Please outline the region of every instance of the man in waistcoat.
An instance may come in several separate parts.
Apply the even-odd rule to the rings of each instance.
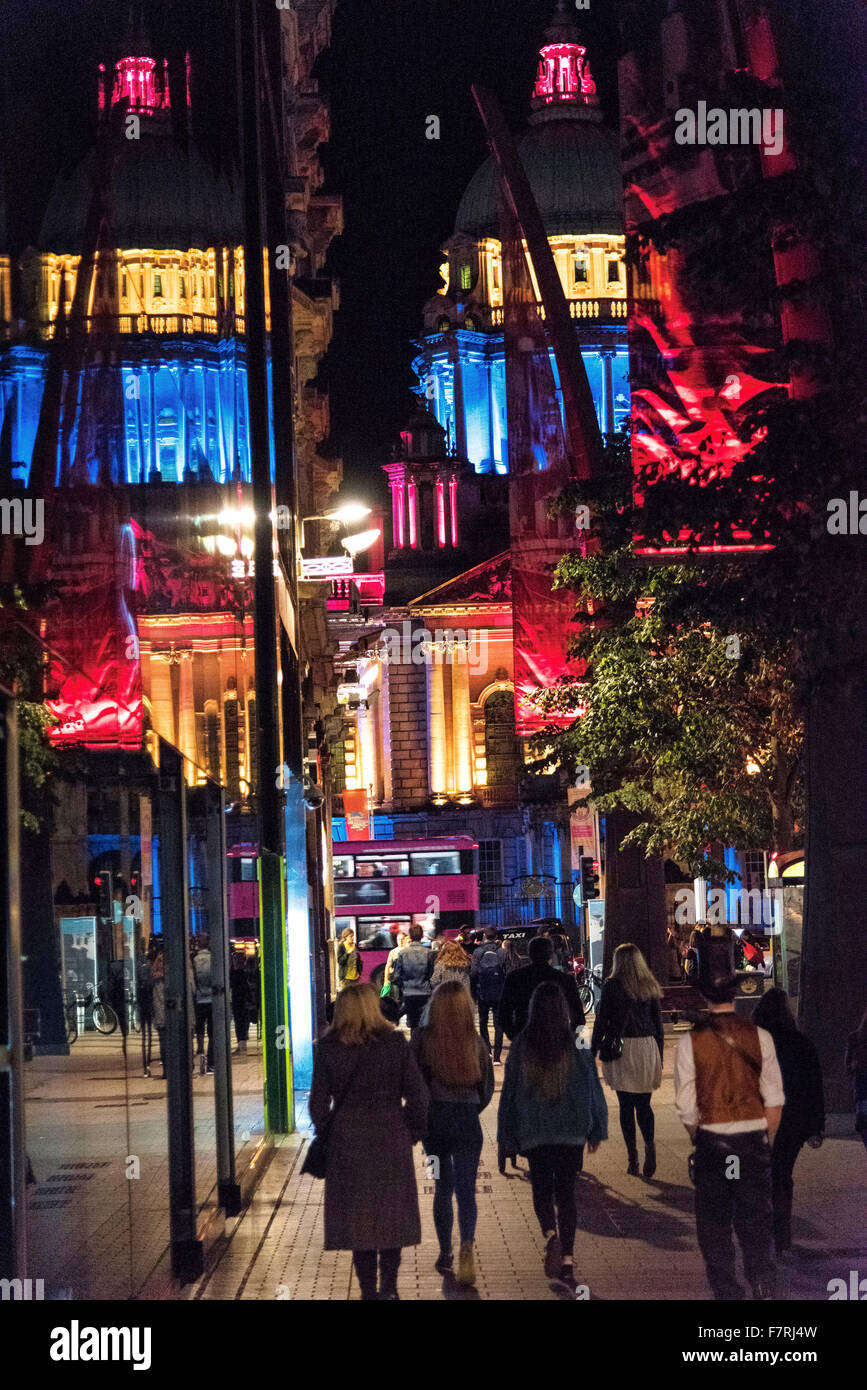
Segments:
[[[727,941],[702,940],[698,988],[707,1000],[708,1013],[678,1044],[675,1061],[675,1103],[679,1115],[695,1144],[695,1197],[697,1237],[715,1300],[737,1300],[746,1297],[737,1277],[733,1232],[737,1235],[753,1299],[766,1301],[774,1298],[776,1269],[773,1253],[771,1151],[785,1099],[774,1043],[769,1033],[735,1014],[733,1001],[738,986]]]

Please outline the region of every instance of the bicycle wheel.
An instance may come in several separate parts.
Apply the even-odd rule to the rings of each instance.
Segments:
[[[118,1019],[116,1013],[110,1006],[100,1002],[95,1002],[93,1008],[92,1015],[95,1028],[104,1035],[108,1035],[114,1032],[118,1025]]]
[[[78,1038],[77,1013],[77,1007],[74,1005],[66,1009],[66,1035],[68,1045],[72,1045]]]
[[[593,1007],[593,993],[592,988],[588,985],[581,985],[579,988],[579,998],[585,1013]]]

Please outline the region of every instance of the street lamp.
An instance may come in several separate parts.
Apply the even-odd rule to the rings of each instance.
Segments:
[[[381,529],[375,528],[342,539],[341,544],[352,557],[370,548],[381,536]]]
[[[350,524],[361,520],[370,514],[371,509],[359,503],[349,503],[342,505],[338,508],[324,514],[308,516],[301,519],[301,550],[305,548],[304,527],[307,522],[318,521],[324,521],[337,522],[343,524]]]

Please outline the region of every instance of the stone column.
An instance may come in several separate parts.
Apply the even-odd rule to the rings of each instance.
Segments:
[[[465,641],[454,644],[452,664],[452,737],[454,776],[454,788],[456,792],[471,792],[473,787],[473,751],[469,683],[468,650]]]

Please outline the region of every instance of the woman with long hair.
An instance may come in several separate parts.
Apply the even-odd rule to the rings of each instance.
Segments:
[[[793,1171],[800,1149],[809,1140],[813,1148],[821,1146],[825,1122],[824,1097],[821,1067],[816,1047],[798,1028],[785,991],[775,986],[764,994],[753,1015],[752,1022],[769,1033],[773,1040],[780,1069],[785,1097],[780,1124],[773,1142],[771,1157],[774,1238],[778,1255],[791,1248],[791,1218],[794,1186]]]
[[[427,1090],[405,1038],[383,1017],[376,988],[367,983],[346,986],[336,998],[333,1023],[315,1046],[309,1112],[315,1127],[329,1122],[324,1206],[325,1250],[351,1250],[363,1300],[397,1300],[397,1279],[402,1247],[421,1243],[421,1227],[412,1149],[425,1132],[428,1102]],[[387,1197],[383,1196],[383,1175],[387,1175]],[[377,1258],[379,1263],[379,1293],[377,1289]]]
[[[441,984],[452,981],[464,984],[468,991],[470,987],[470,958],[456,939],[445,939],[437,954],[436,961],[431,978],[431,984],[434,989]]]
[[[435,1181],[433,1213],[440,1249],[435,1268],[443,1274],[452,1271],[453,1198],[457,1199],[460,1246],[457,1280],[467,1287],[475,1284],[473,1245],[477,1215],[475,1187],[483,1140],[479,1114],[490,1102],[494,1089],[492,1061],[477,1031],[470,992],[460,980],[449,980],[436,987],[430,1000],[428,1020],[413,1036],[412,1049],[431,1094],[428,1124],[424,1145]]]
[[[534,1209],[546,1242],[545,1273],[574,1289],[573,1251],[577,1221],[575,1185],[585,1145],[592,1154],[607,1137],[607,1109],[593,1059],[587,1049],[576,1048],[570,1014],[564,993],[555,981],[539,984],[532,996],[527,1024],[514,1039],[507,1059],[498,1117],[498,1142],[502,1150],[525,1154],[529,1161]]]
[[[656,1172],[655,1123],[650,1094],[661,1085],[664,1038],[659,1002],[662,992],[641,951],[633,943],[625,943],[615,949],[611,975],[604,984],[595,1019],[591,1042],[592,1055],[601,1054],[605,1081],[617,1093],[620,1110],[620,1124],[628,1155],[627,1175],[637,1176],[639,1171],[636,1132],[636,1118],[645,1144],[645,1157],[642,1172],[644,1177],[651,1178]]]
[[[852,1073],[855,1092],[856,1118],[856,1128],[867,1150],[867,1011],[866,1009],[859,1026],[847,1039],[846,1056],[845,1061],[847,1069]]]

